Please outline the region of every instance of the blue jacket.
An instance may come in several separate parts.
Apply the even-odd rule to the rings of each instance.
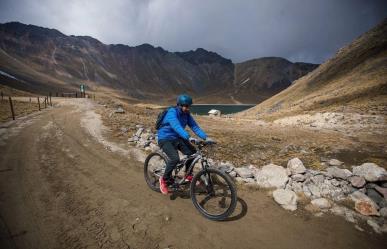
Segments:
[[[178,137],[188,140],[190,136],[188,132],[185,129],[187,124],[195,134],[202,139],[206,139],[207,137],[206,133],[200,128],[193,118],[190,113],[184,113],[179,107],[175,107],[169,109],[164,117],[162,122],[161,127],[158,131],[158,140],[172,140],[180,138]]]

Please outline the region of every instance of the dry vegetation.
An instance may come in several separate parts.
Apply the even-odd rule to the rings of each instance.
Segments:
[[[240,114],[241,116],[271,120],[294,115],[317,112],[332,111],[352,112],[374,114],[387,115],[387,82],[386,78],[387,72],[387,18],[383,23],[361,36],[349,45],[339,50],[335,56],[320,66],[312,72],[294,82],[290,87],[252,109]]]
[[[285,166],[288,160],[294,157],[300,157],[308,167],[320,169],[324,167],[321,163],[321,158],[336,158],[345,162],[347,167],[369,161],[382,165],[386,165],[387,159],[382,140],[376,136],[372,139],[368,136],[364,139],[360,137],[349,137],[335,131],[326,131],[306,129],[294,127],[283,127],[240,119],[212,118],[205,116],[197,116],[196,119],[203,129],[213,138],[219,142],[212,156],[215,159],[232,162],[239,166],[245,166],[251,164],[262,166],[271,162]],[[108,100],[99,102],[103,106],[99,111],[105,125],[111,128],[114,138],[123,143],[136,132],[136,125],[141,124],[153,130],[155,119],[160,110],[138,105],[132,105],[114,101]],[[120,105],[126,110],[124,114],[114,113],[115,108]],[[129,132],[123,132],[123,128],[127,128]]]
[[[25,101],[13,100],[13,105],[16,118],[17,117],[23,116],[31,113],[34,112],[38,111],[38,103],[35,101],[31,103],[29,101],[27,102]],[[2,102],[0,98],[0,122],[5,122],[11,120],[12,120],[12,116],[9,101],[7,96]]]

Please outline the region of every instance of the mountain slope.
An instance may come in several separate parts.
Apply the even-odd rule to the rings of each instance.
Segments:
[[[357,112],[366,112],[387,114],[387,19],[380,24],[358,38],[347,46],[339,50],[334,57],[327,61],[312,72],[305,76],[295,81],[290,87],[253,108],[249,110],[239,114],[241,116],[267,118],[273,119],[284,116],[290,116],[306,112],[325,111],[323,110],[336,111],[341,111],[345,110]]]
[[[251,60],[241,63],[235,64],[234,85],[234,95],[239,99],[251,99],[251,103],[258,103],[274,95],[290,86],[292,82],[316,68],[319,65],[304,63],[292,63],[285,59],[277,57],[265,57],[262,58]],[[251,96],[251,92],[260,93],[255,96]]]
[[[172,99],[178,94],[184,92],[191,94],[200,102],[213,103],[226,103],[239,102],[256,103],[265,99],[287,87],[292,81],[310,70],[290,69],[298,67],[296,63],[287,62],[287,66],[281,67],[282,59],[274,60],[271,65],[277,70],[271,70],[264,68],[264,64],[251,65],[245,70],[245,63],[233,64],[231,60],[226,59],[215,53],[199,48],[194,51],[182,52],[169,52],[159,47],[154,47],[148,44],[132,47],[120,44],[114,45],[106,45],[91,37],[85,36],[67,36],[54,29],[50,29],[13,22],[4,24],[0,24],[0,70],[15,76],[20,80],[16,87],[34,92],[61,91],[72,91],[78,88],[80,83],[86,83],[88,87],[94,90],[111,88],[123,95],[145,101],[164,103]],[[246,76],[251,77],[251,81],[246,88],[234,83]],[[253,70],[263,71],[263,74],[252,74],[248,72]],[[266,81],[259,79],[264,74]]]

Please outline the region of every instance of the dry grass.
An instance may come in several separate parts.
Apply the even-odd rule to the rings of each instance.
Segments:
[[[319,131],[294,127],[281,127],[269,124],[264,125],[239,119],[212,118],[204,116],[197,116],[196,120],[209,136],[219,142],[214,152],[212,158],[225,161],[230,161],[239,166],[245,166],[251,164],[262,166],[269,163],[274,163],[285,166],[288,160],[294,157],[299,157],[308,168],[321,169],[326,167],[320,163],[320,157],[336,158],[345,162],[345,167],[369,161],[377,163],[382,166],[386,165],[387,159],[383,149],[383,141],[377,137],[354,138],[332,131]],[[112,129],[113,137],[123,143],[136,132],[136,125],[141,124],[154,131],[154,123],[160,110],[130,104],[122,105],[125,110],[125,114],[116,114],[112,112],[120,102],[110,100],[106,100],[99,103],[107,106],[100,109],[104,124]],[[121,128],[129,128],[127,133],[122,133]]]
[[[13,105],[16,118],[17,117],[23,116],[31,113],[34,112],[38,111],[38,105],[36,101],[31,103],[30,102],[20,101],[13,100]],[[0,98],[0,122],[5,122],[11,120],[12,120],[12,116],[8,99],[4,99],[2,102]]]
[[[249,110],[240,114],[240,116],[272,120],[288,116],[314,112],[331,111],[344,111],[374,113],[376,114],[387,115],[387,34],[387,18],[382,24],[358,38],[352,43],[338,52],[336,56],[321,65],[312,72],[296,81],[287,89]]]

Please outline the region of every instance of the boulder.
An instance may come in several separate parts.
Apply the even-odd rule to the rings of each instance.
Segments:
[[[384,188],[379,186],[375,186],[375,190],[381,194],[382,196],[383,194],[384,199],[386,199],[387,201],[387,188]]]
[[[370,189],[366,189],[366,195],[370,198],[378,205],[384,200],[383,196],[374,189],[372,188],[368,188]]]
[[[380,167],[374,163],[365,163],[361,165],[353,167],[353,174],[355,175],[364,177],[366,181],[373,182],[380,180],[380,178],[384,177],[384,175],[387,175],[387,171],[384,168]]]
[[[286,169],[280,166],[274,164],[270,164],[264,166],[259,170],[256,172],[255,176],[258,186],[264,188],[284,188],[289,179],[289,178],[286,172]]]
[[[276,202],[281,205],[284,209],[288,210],[293,211],[297,209],[297,195],[292,191],[290,190],[278,189],[273,192],[273,197]]]
[[[363,215],[370,216],[379,216],[378,207],[373,200],[363,193],[359,191],[356,191],[350,195],[350,198],[354,201],[355,205],[355,210],[361,214]]]
[[[312,182],[317,185],[319,185],[323,183],[325,179],[326,178],[322,175],[315,175],[311,177],[310,180]]]
[[[313,200],[312,199],[311,204],[321,209],[327,209],[331,207],[331,204],[328,199],[324,198],[318,198]]]
[[[384,207],[380,209],[379,212],[382,217],[387,217],[387,207]]]
[[[301,174],[294,174],[296,175],[292,175],[291,178],[293,181],[297,182],[301,182],[305,181],[306,178],[305,175]]]
[[[332,166],[340,166],[344,163],[336,159],[330,159],[328,162],[329,165]]]
[[[327,167],[327,172],[328,176],[332,177],[346,180],[347,179],[352,175],[351,171],[350,171],[347,169],[341,169],[335,166],[333,166],[328,168]]]
[[[250,178],[254,177],[253,172],[251,169],[244,167],[240,167],[242,168],[234,168],[234,170],[240,177],[245,178]]]
[[[365,179],[363,178],[365,177],[357,176],[352,176],[347,180],[349,180],[352,186],[358,188],[362,188],[366,183]]]
[[[292,175],[295,174],[302,174],[306,172],[306,169],[302,162],[299,158],[294,158],[290,160],[289,160],[287,164],[287,167],[290,171]]]
[[[233,168],[235,168],[233,164],[228,162],[224,163],[223,162],[221,163],[220,164],[218,168],[221,171],[227,173],[229,173],[235,169]]]

